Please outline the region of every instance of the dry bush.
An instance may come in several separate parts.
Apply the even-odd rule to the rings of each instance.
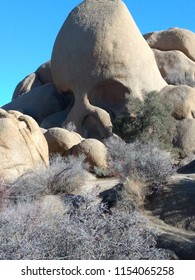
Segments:
[[[7,204],[9,200],[11,194],[11,190],[10,185],[6,184],[3,179],[0,179],[0,210],[1,210],[5,207],[6,207]]]
[[[104,214],[103,210],[89,198],[87,202],[71,213],[59,213],[52,214],[51,211],[46,211],[41,207],[39,202],[31,202],[19,203],[6,209],[7,210],[0,213],[0,259],[62,259],[67,260],[76,259],[80,260],[85,259],[99,260],[104,259],[108,260],[117,259],[168,259],[169,257],[165,250],[156,248],[156,238],[158,233],[153,229],[149,227],[147,220],[137,211],[128,212],[120,208],[115,208],[112,215]]]
[[[122,194],[122,198],[119,205],[124,209],[137,209],[143,208],[143,206],[145,202],[145,198],[148,193],[148,188],[144,181],[139,180],[135,180],[133,179],[127,178],[124,183],[124,189]]]
[[[159,186],[165,183],[169,177],[173,172],[172,158],[168,152],[159,148],[156,143],[149,142],[148,144],[143,144],[139,142],[130,143],[126,143],[120,139],[110,137],[105,144],[108,148],[110,155],[109,162],[110,168],[114,170],[115,174],[119,176],[123,179],[130,177],[131,179],[138,180],[143,179],[150,184]]]
[[[71,121],[69,122],[68,123],[64,125],[64,129],[65,129],[71,132],[77,132],[77,130],[76,126],[74,122]]]
[[[31,173],[26,174],[22,176],[12,184],[13,199],[22,200],[30,200],[35,199],[43,195],[48,194],[69,193],[74,191],[78,188],[84,183],[87,178],[88,174],[85,169],[84,162],[84,156],[76,157],[71,156],[64,158],[58,155],[52,158],[50,162],[50,166],[46,169],[42,169],[36,170]]]

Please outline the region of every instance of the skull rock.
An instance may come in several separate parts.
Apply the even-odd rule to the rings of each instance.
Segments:
[[[69,90],[73,92],[75,97],[75,103],[65,122],[74,121],[78,131],[82,136],[86,137],[107,138],[110,134],[111,124],[110,114],[116,115],[124,110],[126,103],[126,94],[131,94],[136,97],[143,99],[145,92],[149,92],[154,90],[160,91],[166,84],[159,71],[152,51],[138,29],[125,4],[120,0],[107,1],[101,0],[86,0],[76,7],[69,15],[62,27],[56,39],[52,53],[51,68],[53,80],[59,90],[63,92]],[[93,132],[96,127],[96,133]]]

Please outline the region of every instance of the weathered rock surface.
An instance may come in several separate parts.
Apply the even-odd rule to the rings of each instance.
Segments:
[[[195,180],[194,174],[185,175],[176,173],[172,178],[168,186],[164,187],[163,191],[155,194],[145,207],[151,211],[145,212],[147,213],[147,217],[151,220],[153,225],[161,230],[162,230],[161,234],[158,238],[157,245],[162,248],[168,249],[172,251],[176,254],[179,259],[188,260],[195,260],[195,211],[194,200],[195,190],[194,186]],[[192,169],[187,168],[191,173]],[[179,171],[182,173],[183,168]],[[187,173],[187,170],[184,171]]]
[[[162,91],[160,93],[164,98],[165,102],[166,102],[173,105],[173,116],[178,120],[182,120],[187,118],[191,119],[195,117],[194,111],[195,109],[195,88],[186,85],[182,85],[178,86],[169,85],[165,87],[164,87]]]
[[[92,0],[83,2],[72,11],[64,23],[56,39],[53,50],[51,62],[51,69],[54,82],[59,90],[64,91],[70,90],[74,93],[75,99],[75,103],[65,122],[73,121],[76,125],[77,131],[83,136],[90,134],[88,126],[82,127],[86,117],[93,118],[94,122],[98,123],[97,130],[99,129],[99,138],[107,138],[110,134],[110,126],[112,126],[109,115],[106,111],[99,108],[106,109],[115,113],[120,112],[124,109],[125,103],[125,93],[132,94],[142,99],[143,92],[148,92],[154,90],[161,90],[166,84],[159,71],[152,51],[139,31],[127,8],[122,1],[117,0],[113,1],[102,1]]]
[[[82,141],[77,145],[73,146],[70,151],[71,154],[77,156],[82,155],[82,154],[86,156],[86,160],[90,165],[91,168],[94,168],[94,166],[102,168],[106,168],[107,166],[107,157],[108,153],[107,149],[104,144],[99,141],[95,139],[86,139]]]
[[[73,147],[73,146],[78,144],[83,140],[81,136],[75,132],[70,132],[67,130],[60,128],[59,128],[55,127],[57,128],[52,128],[48,129],[46,133],[44,134],[48,144],[49,149],[49,153],[52,154],[56,153],[59,154],[63,156],[67,155],[68,150]]]
[[[178,50],[182,52],[189,58],[194,61],[195,61],[195,33],[191,31],[185,29],[179,28],[171,28],[167,30],[166,30],[149,33],[144,35],[144,37],[151,48],[153,48],[164,51],[174,50]]]
[[[63,125],[64,120],[66,119],[73,105],[74,98],[72,98],[72,97],[68,95],[64,98],[66,98],[68,102],[69,99],[69,104],[66,108],[65,110],[61,111],[55,113],[50,115],[43,120],[40,125],[40,127],[47,129],[49,128],[58,127],[62,127]]]
[[[1,177],[6,181],[12,181],[16,179],[20,176],[27,172],[39,167],[47,167],[49,159],[48,154],[48,146],[44,136],[37,124],[31,117],[22,114],[18,112],[7,112],[0,108],[0,156],[1,160],[0,173]]]
[[[51,71],[51,65],[50,61],[48,61],[39,66],[36,71],[32,73],[27,76],[21,81],[19,82],[14,91],[12,98],[12,100],[17,98],[24,94],[29,92],[30,91],[34,88],[39,87],[45,84],[54,82],[53,81]]]
[[[188,85],[192,87],[195,87],[195,62],[188,58],[185,54],[180,51],[176,50],[170,51],[162,51],[155,49],[153,49],[159,70],[160,70],[162,76],[168,84],[175,85]]]
[[[195,207],[194,200],[195,192],[194,181],[185,179],[181,180],[175,184],[168,186],[164,189],[162,193],[156,194],[149,204],[149,209],[152,209],[154,215],[158,217],[168,224],[169,224],[178,228],[184,229],[190,231],[195,231]]]
[[[51,63],[52,62],[48,61],[39,66],[35,72],[37,76],[37,77],[40,81],[43,84],[52,83],[53,81],[52,75],[51,72]]]
[[[65,96],[65,97],[58,92],[53,84],[50,83],[39,87],[37,87],[29,91],[28,94],[25,94],[9,103],[3,106],[2,108],[6,110],[16,110],[28,115],[34,118],[38,123],[39,124],[47,117],[55,113],[63,110],[69,105],[70,101],[69,95]]]
[[[185,119],[185,120],[178,122],[178,124],[176,128],[176,134],[173,142],[174,146],[180,149],[181,149],[183,156],[190,156],[191,154],[195,154],[195,119]]]
[[[16,99],[24,94],[28,92],[34,88],[39,87],[42,85],[40,81],[35,73],[32,73],[26,77],[20,82],[19,82],[14,91],[12,98],[12,100]]]

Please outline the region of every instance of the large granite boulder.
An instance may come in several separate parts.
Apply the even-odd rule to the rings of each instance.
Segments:
[[[51,63],[52,62],[48,61],[39,66],[35,72],[38,78],[42,84],[52,83],[53,81],[52,75],[51,72]]]
[[[36,168],[43,168],[47,166],[49,162],[48,151],[48,146],[44,136],[36,122],[30,117],[14,111],[7,112],[0,108],[0,156],[1,160],[0,171],[1,178],[9,182],[14,180],[25,173],[31,171]]]
[[[182,121],[177,122],[179,123],[178,124],[176,128],[176,132],[175,137],[173,142],[174,146],[180,149],[181,150],[181,154],[183,157],[190,156],[193,154],[195,154],[195,120],[193,119],[186,119]]]
[[[24,94],[19,98],[15,99],[11,102],[3,106],[2,108],[6,110],[16,110],[28,115],[34,118],[38,123],[39,124],[47,117],[55,113],[66,109],[66,108],[72,100],[72,97],[68,95],[60,95],[56,88],[52,83],[48,83],[39,87],[34,88],[27,93],[29,94]]]
[[[90,0],[84,1],[71,12],[62,27],[56,39],[52,53],[51,64],[51,69],[54,83],[58,89],[63,92],[69,90],[73,91],[75,98],[75,102],[73,107],[66,120],[66,123],[73,121],[77,127],[77,131],[84,137],[91,137],[90,132],[91,122],[96,123],[97,131],[96,135],[98,139],[109,137],[111,124],[109,113],[117,114],[124,110],[126,103],[126,94],[132,94],[142,100],[145,92],[149,92],[155,90],[160,91],[166,84],[159,71],[152,51],[138,29],[125,4],[120,0],[107,1],[101,0]]]
[[[40,81],[35,73],[32,73],[24,78],[23,80],[19,82],[14,91],[12,98],[12,100],[16,99],[24,94],[28,92],[34,88],[39,87],[42,85]]]
[[[164,87],[162,91],[160,93],[162,96],[165,102],[169,104],[172,104],[173,108],[173,116],[178,120],[182,120],[187,118],[191,119],[195,117],[195,88],[185,85],[176,86],[172,85],[167,85],[169,86]]]
[[[168,51],[162,51],[155,49],[153,49],[157,63],[159,69],[163,78],[165,79],[168,84],[175,85],[188,85],[192,87],[195,87],[195,62],[188,58],[185,54],[180,51],[176,50]]]
[[[167,30],[166,30],[149,33],[144,35],[144,37],[151,48],[159,49],[160,50],[165,51],[174,50],[178,50],[182,52],[189,58],[193,61],[195,61],[195,33],[191,31],[185,29],[179,28],[171,28]]]

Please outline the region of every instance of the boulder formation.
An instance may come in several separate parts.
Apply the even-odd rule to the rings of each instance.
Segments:
[[[101,172],[108,168],[108,150],[102,142],[106,138],[112,135],[112,120],[126,110],[129,95],[144,101],[145,94],[156,90],[163,97],[163,101],[173,105],[172,115],[177,120],[177,124],[173,142],[174,147],[180,149],[183,158],[195,153],[195,74],[195,36],[193,32],[178,28],[147,34],[143,38],[125,5],[121,0],[85,0],[72,11],[64,23],[56,39],[50,61],[44,63],[19,83],[14,91],[12,101],[0,110],[0,150],[1,162],[0,171],[1,179],[6,182],[13,182],[21,176],[36,169],[46,168],[49,163],[49,155],[58,154],[64,157],[85,155],[90,171],[95,171],[95,167],[99,167]],[[194,183],[186,185],[186,177],[184,183],[180,182],[156,190],[156,186],[150,186],[153,192],[147,195],[146,200],[150,197],[149,205],[147,209],[151,214],[154,226],[164,230],[165,236],[159,242],[163,247],[173,250],[181,258],[194,258],[195,237],[193,233],[195,228]],[[49,209],[50,213],[66,212],[61,195],[45,195],[40,205],[44,209]],[[88,184],[83,184],[81,192],[85,194],[90,189],[92,193],[97,187],[97,182],[93,177]],[[101,181],[102,188],[109,188],[114,179]],[[70,122],[74,123],[78,132],[68,131]],[[115,199],[117,193],[112,190],[104,192],[113,194]],[[73,194],[67,193],[66,200],[71,199]],[[194,161],[190,166],[190,170],[194,171]],[[134,184],[133,188],[139,188],[139,184]],[[62,174],[57,169],[57,176]],[[159,173],[163,170],[157,166]],[[104,199],[105,204],[110,201]]]
[[[176,86],[172,85],[167,85],[169,86],[164,87],[162,91],[160,93],[163,97],[164,101],[170,104],[172,104],[173,108],[173,112],[172,113],[176,120],[190,119],[195,118],[194,109],[195,111],[195,88],[185,85]]]
[[[7,112],[0,108],[0,155],[1,159],[0,174],[2,179],[9,182],[14,180],[25,173],[37,168],[43,168],[47,166],[49,162],[48,151],[48,146],[43,134],[40,129],[36,122],[30,117],[14,111]]]
[[[112,121],[125,110],[129,102],[127,96],[132,96],[144,100],[145,94],[152,91],[157,91],[164,97],[164,101],[173,104],[173,115],[178,121],[195,118],[195,74],[195,52],[195,36],[193,32],[179,28],[172,28],[164,31],[154,32],[142,36],[124,3],[120,0],[106,1],[89,0],[84,1],[71,11],[60,30],[53,47],[51,59],[41,65],[31,74],[18,84],[14,92],[12,101],[2,107],[6,110],[17,110],[34,118],[40,126],[45,129],[66,127],[69,122],[73,122],[76,126],[77,131],[83,138],[93,138],[102,141],[112,135]],[[185,129],[181,124],[180,128]]]
[[[69,90],[73,91],[75,98],[75,103],[65,122],[74,121],[78,131],[83,137],[90,135],[83,126],[87,127],[89,126],[84,124],[86,118],[93,118],[93,121],[98,123],[99,133],[99,138],[103,138],[108,137],[111,124],[109,115],[105,110],[113,112],[115,114],[119,113],[125,108],[125,94],[131,94],[143,100],[143,93],[154,90],[160,91],[166,84],[157,67],[153,53],[143,38],[128,10],[123,2],[119,0],[109,1],[90,0],[83,2],[72,11],[64,23],[56,39],[52,53],[51,64],[51,69],[54,82],[57,88],[63,92]],[[147,66],[150,65],[149,72]]]
[[[144,35],[144,37],[151,48],[157,49],[163,51],[177,50],[183,52],[187,57],[193,61],[195,61],[195,33],[191,31],[185,29],[179,28],[169,28],[171,29],[161,31],[153,32]]]
[[[12,98],[12,100],[17,98],[35,88],[48,83],[52,83],[53,81],[51,73],[51,70],[50,61],[48,61],[39,66],[36,71],[32,73],[27,76],[21,81],[19,82],[14,91]]]
[[[5,110],[16,110],[21,112],[22,113],[27,114],[32,117],[36,120],[39,125],[42,121],[49,116],[64,109],[69,106],[69,105],[72,100],[72,96],[70,95],[65,95],[67,96],[60,95],[53,83],[47,83],[47,84],[31,89],[28,93],[24,94],[18,98],[15,99],[10,102],[2,107]]]
[[[168,84],[175,85],[188,85],[192,87],[195,87],[195,62],[188,58],[183,52],[176,50],[167,51],[163,51],[155,49],[153,49],[158,67],[160,71],[162,76]]]
[[[195,154],[195,120],[193,119],[185,119],[182,121],[178,122],[178,124],[176,128],[176,132],[175,137],[173,141],[174,146],[180,149],[182,157],[185,157],[190,156],[193,154]]]
[[[44,134],[48,144],[50,154],[59,154],[63,156],[65,156],[69,153],[68,152],[73,146],[78,144],[83,140],[81,136],[75,132],[69,132],[68,130],[56,127],[55,128],[51,128],[47,130],[45,134]]]

